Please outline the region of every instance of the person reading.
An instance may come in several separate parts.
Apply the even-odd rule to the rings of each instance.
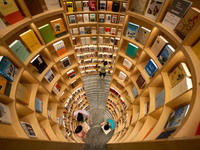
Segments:
[[[89,124],[90,118],[90,114],[85,110],[79,110],[75,112],[74,113],[75,118],[76,117],[78,122],[80,123],[87,122],[88,126]]]

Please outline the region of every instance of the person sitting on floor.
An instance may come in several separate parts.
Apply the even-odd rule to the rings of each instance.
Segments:
[[[86,133],[85,132],[83,129],[84,128],[80,125],[78,125],[75,130],[76,135],[81,138],[85,138]]]
[[[90,118],[90,114],[85,110],[79,110],[75,112],[74,113],[75,118],[76,117],[78,122],[80,123],[87,122],[88,126],[89,124]]]

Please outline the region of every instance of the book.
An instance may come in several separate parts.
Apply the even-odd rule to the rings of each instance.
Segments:
[[[193,51],[199,60],[200,62],[200,50],[199,52],[200,46],[200,39],[192,48]]]
[[[83,22],[83,18],[82,14],[77,14],[77,23],[82,23]]]
[[[121,13],[125,13],[126,12],[127,4],[128,3],[123,3],[122,2]]]
[[[164,65],[164,63],[168,60],[175,50],[170,44],[167,44],[163,49],[158,56],[158,59],[161,64]]]
[[[62,102],[64,102],[67,98],[68,97],[66,93],[64,92],[63,92],[60,97],[59,100]]]
[[[105,37],[105,43],[110,43],[110,38],[109,37]]]
[[[200,10],[194,7],[190,7],[190,8],[183,18],[181,19],[175,28],[175,30],[174,28],[176,34],[183,40],[187,35],[193,28],[195,25],[200,19]]]
[[[171,100],[177,97],[191,89],[193,87],[192,82],[192,80],[190,78],[186,77],[183,79],[182,78],[182,82],[181,80],[177,85],[170,89],[172,90],[170,90],[171,96]]]
[[[135,99],[138,95],[138,93],[136,87],[133,87],[131,91]]]
[[[89,14],[83,14],[83,18],[84,22],[89,22]]]
[[[91,34],[90,27],[85,27],[85,33],[87,34]]]
[[[174,30],[177,25],[181,19],[181,18],[185,17],[184,16],[191,6],[193,2],[186,0],[174,0],[169,9],[162,22],[162,24],[163,24],[168,28],[172,30]]]
[[[44,77],[50,84],[52,81],[55,77],[55,76],[52,70],[50,69],[45,75]]]
[[[115,12],[119,12],[119,8],[120,6],[119,2],[115,1],[113,1],[112,7],[112,11]]]
[[[106,23],[110,23],[111,21],[111,15],[110,14],[106,14],[106,18],[105,21]]]
[[[82,11],[82,2],[80,1],[75,1],[76,6],[76,10],[77,12]]]
[[[20,122],[24,130],[29,137],[36,137],[36,135],[30,123],[21,121]]]
[[[63,41],[64,40],[61,40],[53,44],[53,46],[58,56],[61,56],[67,52],[66,49],[65,45]]]
[[[40,32],[45,42],[45,43],[49,43],[51,41],[55,39],[52,29],[49,24],[46,24],[38,28],[38,29]]]
[[[110,37],[110,43],[113,44],[114,44],[114,37]]]
[[[112,11],[112,7],[113,1],[107,1],[107,11]]]
[[[77,80],[75,80],[71,83],[71,87],[74,88],[78,85]]]
[[[100,23],[104,23],[104,14],[99,14],[99,21]]]
[[[99,44],[102,44],[103,42],[103,37],[99,36]]]
[[[132,64],[128,59],[124,58],[122,66],[125,70],[129,71],[132,65]]]
[[[124,22],[124,16],[120,16],[119,20],[119,24],[123,24]]]
[[[99,27],[99,34],[104,34],[104,27]]]
[[[90,126],[85,122],[83,122],[82,125],[83,129],[86,133],[90,130]]]
[[[195,137],[197,135],[200,135],[200,124],[199,122],[197,129],[195,133]]]
[[[130,10],[137,13],[142,14],[144,14],[145,8],[147,7],[148,1],[149,0],[137,0],[131,3],[131,5]]]
[[[168,76],[169,76],[169,78],[172,88],[176,85],[182,80],[183,80],[183,78],[187,77],[191,77],[191,74],[187,66],[184,62],[182,62],[171,72],[170,72]]]
[[[59,61],[61,62],[64,69],[68,68],[71,64],[68,56],[64,58]]]
[[[92,27],[92,34],[96,34],[96,27]]]
[[[165,0],[149,0],[149,1],[145,14],[145,16],[151,19],[156,20],[160,12],[160,11],[162,8],[164,1]]]
[[[157,65],[155,63],[152,59],[150,59],[147,64],[145,68],[145,70],[149,76],[150,77],[152,77],[158,69]]]
[[[48,10],[59,9],[60,7],[60,5],[59,0],[44,0]]]
[[[149,37],[151,32],[152,31],[144,27],[141,27],[139,31],[138,30],[138,35],[136,39],[136,41],[143,45],[145,45],[145,44]]]
[[[27,105],[28,105],[29,102],[30,92],[25,86],[20,83],[17,84],[16,95],[16,100],[21,103]]]
[[[138,86],[140,89],[143,88],[146,83],[146,82],[143,76],[141,75],[143,74],[140,74],[137,79],[136,82]]]
[[[111,28],[111,35],[116,35],[116,28]]]
[[[39,0],[24,0],[25,3],[31,15],[33,16],[44,12],[42,8],[42,6]]]
[[[12,0],[2,1],[4,0],[0,1],[0,11],[1,15],[3,15],[7,22],[11,25],[19,21],[23,20],[23,17],[16,4],[14,0]]]
[[[92,37],[92,44],[97,44],[97,37]]]
[[[42,113],[43,111],[43,103],[37,96],[35,99],[35,108],[36,112]]]
[[[158,55],[163,48],[168,42],[163,36],[160,35],[158,36],[157,37],[153,44],[151,48],[151,50],[154,54],[155,56],[159,56]]]
[[[89,11],[89,1],[84,1],[82,2],[83,4],[83,11]]]
[[[129,43],[126,51],[126,55],[127,55],[132,58],[134,58],[137,52],[138,48],[137,46],[131,43]]]
[[[79,28],[73,28],[73,33],[74,35],[78,35],[79,34],[78,29]]]
[[[66,2],[67,10],[69,13],[72,12],[73,12],[73,3],[71,2]]]
[[[121,36],[121,34],[122,30],[120,29],[118,29],[117,35],[120,36]]]
[[[81,37],[81,43],[82,45],[86,44],[86,38],[85,37]]]
[[[7,81],[4,77],[0,75],[0,93],[3,94],[4,94],[6,88],[7,82]]]
[[[90,37],[85,37],[86,41],[86,44],[90,44]]]
[[[57,38],[67,34],[66,31],[62,18],[57,18],[59,19],[52,20],[50,21],[53,29],[55,33]]]
[[[112,19],[111,23],[117,23],[117,15],[112,15]]]
[[[174,131],[175,133],[175,129],[173,130],[163,132],[160,134],[159,135],[156,139],[163,139],[168,138]]]
[[[96,11],[96,1],[90,1],[90,11]]]
[[[4,56],[0,56],[0,74],[5,77],[8,81],[13,82],[14,79],[18,72],[18,70],[16,66],[6,57]]]
[[[10,95],[10,93],[12,85],[10,82],[7,82],[5,89],[4,94],[5,95],[9,97]]]
[[[60,92],[61,88],[59,84],[57,83],[53,86],[53,90],[52,90],[56,95]]]
[[[36,58],[33,58],[30,62],[36,69],[39,73],[41,73],[47,68],[47,64],[46,63],[42,57],[42,56],[38,54],[38,55],[34,57]]]
[[[170,114],[164,127],[167,131],[173,130],[177,128],[183,121],[185,117],[187,114],[188,110],[190,106],[189,104],[179,109],[174,111],[175,112],[170,113]]]
[[[7,124],[11,124],[12,122],[10,112],[9,106],[6,105],[0,102],[0,123]]]
[[[133,39],[135,39],[136,36],[139,29],[139,25],[135,24],[131,22],[129,22],[127,28],[126,33],[126,37]]]
[[[85,34],[85,30],[84,27],[79,27],[80,35],[83,34]]]
[[[25,62],[26,60],[30,55],[26,48],[24,47],[20,40],[16,40],[10,44],[9,47],[16,55],[22,62]]]
[[[75,15],[69,15],[70,23],[71,24],[76,23]],[[80,22],[81,19],[79,17],[81,16],[82,18],[82,15],[77,15],[77,22]]]
[[[100,0],[100,11],[106,11],[106,1],[104,1]]]
[[[149,110],[149,106],[150,102],[149,100],[148,102],[144,104],[144,113],[145,115],[148,114]]]
[[[110,34],[111,29],[109,28],[111,27],[105,27],[105,34]]]
[[[0,17],[0,30],[2,30],[6,28],[7,26],[6,25]]]
[[[36,35],[32,29],[29,29],[29,30],[19,35],[20,37],[23,41],[28,47],[30,50],[31,51],[33,52],[37,50],[42,46]]]
[[[156,109],[163,105],[164,104],[165,96],[165,90],[163,89],[162,91],[155,95],[155,109]]]
[[[71,79],[74,77],[75,77],[75,73],[74,69],[71,69],[71,70],[67,72],[68,78]]]
[[[95,16],[97,15],[93,14],[90,14],[90,22],[96,22],[96,17]]]
[[[127,76],[126,74],[121,71],[120,70],[118,78],[123,81],[125,81],[125,80]]]

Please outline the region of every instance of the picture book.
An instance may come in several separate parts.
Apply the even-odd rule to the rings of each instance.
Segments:
[[[90,1],[90,11],[96,11],[96,1]]]
[[[49,43],[51,41],[55,39],[51,26],[48,24],[46,24],[38,28],[38,29],[40,32],[45,42],[45,43]]]
[[[135,39],[136,36],[139,29],[139,25],[135,24],[131,22],[129,22],[127,28],[126,33],[126,37],[133,39]]]
[[[47,64],[46,63],[42,57],[42,56],[38,54],[35,58],[33,58],[30,62],[36,69],[39,73],[41,73],[47,68]]]
[[[9,106],[6,105],[0,102],[0,123],[7,124],[11,124],[12,122],[10,112]]]
[[[107,11],[112,11],[112,7],[113,1],[107,1]]]
[[[164,104],[165,96],[165,90],[163,89],[162,91],[155,95],[155,109],[156,109],[163,105]]]
[[[33,52],[37,50],[42,46],[36,35],[32,29],[29,29],[29,30],[19,35],[20,37],[23,41],[28,47],[30,50],[31,51]]]
[[[57,38],[62,36],[65,35],[66,35],[66,31],[62,18],[60,18],[50,21],[53,29],[55,33]]]
[[[200,46],[200,39],[192,48],[193,51],[199,60],[200,62],[200,50],[199,52]]]
[[[151,19],[156,20],[160,12],[160,11],[162,8],[164,1],[165,0],[149,0],[149,1],[145,14],[145,16]]]
[[[143,88],[146,83],[146,82],[143,76],[141,75],[143,74],[140,74],[137,79],[136,82],[138,86],[140,89]]]
[[[137,52],[138,48],[137,46],[131,43],[129,43],[126,51],[126,55],[127,55],[132,58],[134,58]]]
[[[149,76],[150,77],[152,77],[157,70],[158,68],[154,61],[151,59],[150,59],[147,64],[145,68],[145,70]]]
[[[83,1],[83,11],[89,11],[89,1]]]
[[[16,4],[14,0],[5,1],[1,0],[3,1],[0,1],[0,11],[1,15],[3,15],[7,22],[11,25],[19,21],[23,20],[23,18],[24,18],[19,10],[19,9]]]
[[[139,31],[138,30],[138,35],[136,39],[136,41],[143,45],[145,45],[145,44],[149,37],[151,32],[152,31],[144,27],[141,27]]]
[[[68,68],[71,64],[70,61],[69,57],[68,56],[64,58],[59,61],[61,62],[64,69]]]
[[[75,1],[76,6],[76,10],[77,12],[82,11],[82,2],[80,1]]]
[[[39,0],[24,0],[25,4],[26,2],[26,6],[27,6],[29,11],[32,16],[39,14],[44,12],[42,8],[42,6]],[[36,8],[38,9],[35,9]]]
[[[0,30],[2,30],[6,28],[7,26],[6,25],[0,17]]]
[[[18,72],[18,70],[14,64],[6,57],[4,56],[0,56],[0,74],[5,77],[8,81],[13,82],[14,79]]]
[[[83,34],[85,34],[85,30],[84,27],[79,27],[80,35]]]
[[[37,96],[35,99],[35,108],[36,112],[42,113],[43,111],[43,103]]]
[[[69,15],[70,23],[71,24],[76,23],[75,15]],[[80,20],[79,16],[81,15],[77,15],[77,22],[81,22],[78,20]],[[82,18],[82,15],[81,16]]]
[[[148,2],[148,0],[135,0],[137,1],[133,1],[131,4],[130,10],[132,11],[140,14],[144,14],[144,12],[147,6]]]
[[[60,7],[60,5],[59,0],[44,0],[48,10],[59,9]]]
[[[21,121],[20,122],[24,130],[29,137],[36,137],[36,135],[30,123]]]
[[[123,24],[124,22],[124,16],[120,16],[119,20],[119,24]]]
[[[61,40],[53,44],[53,46],[58,56],[61,56],[67,52],[66,49],[65,45],[63,41],[64,40]]]
[[[53,92],[57,95],[60,91],[61,89],[60,85],[57,83],[56,83],[53,88]]]
[[[110,14],[106,14],[106,18],[105,22],[108,23],[112,22],[111,21],[111,15]]]
[[[164,63],[168,60],[175,50],[171,45],[167,44],[163,49],[159,55],[158,54],[158,59],[161,64],[164,65]]]
[[[6,90],[7,81],[4,77],[0,75],[0,93],[3,94],[4,94],[5,88]]]
[[[89,22],[89,14],[83,14],[83,18],[84,22]]]
[[[95,16],[97,15],[93,14],[90,14],[90,22],[96,22],[96,17]]]
[[[174,111],[175,112],[170,113],[170,114],[164,127],[167,131],[173,130],[177,128],[183,121],[185,117],[187,114],[188,110],[190,106],[189,104],[179,109]]]
[[[194,7],[190,7],[190,8],[183,18],[181,19],[175,28],[175,30],[174,28],[176,34],[183,40],[187,35],[193,28],[195,25],[200,19],[200,10]]]
[[[123,3],[122,2],[121,13],[125,13],[126,12],[127,4],[128,3]]]
[[[100,0],[100,11],[106,11],[106,1]]]
[[[174,30],[177,25],[181,19],[182,18],[183,18],[186,13],[191,6],[193,2],[186,0],[174,0],[171,5],[166,15],[165,16],[164,20],[163,18],[162,24],[163,24],[168,28],[172,30]]]
[[[112,19],[111,23],[117,23],[117,15],[112,15]]]
[[[99,21],[100,23],[104,23],[104,14],[99,14]]]
[[[127,75],[121,71],[120,70],[118,78],[123,81],[125,81]]]
[[[183,80],[183,78],[187,77],[191,77],[191,74],[186,64],[187,63],[182,62],[171,72],[170,72],[168,76],[169,76],[169,78],[172,88],[176,85],[182,80]]]
[[[44,77],[49,83],[53,81],[52,80],[56,77],[55,76],[52,70],[50,69],[45,75]]]
[[[29,102],[30,92],[25,86],[20,83],[17,84],[16,95],[16,100],[21,103],[27,105],[28,105]]]
[[[122,66],[125,70],[129,71],[132,65],[132,64],[128,59],[124,58]]]
[[[14,42],[9,45],[9,48],[15,53],[18,58],[21,58],[19,59],[23,62],[27,61],[26,60],[30,55],[26,48],[24,47],[20,40],[15,40]]]
[[[66,2],[67,10],[69,13],[72,12],[73,12],[73,3],[71,2]]]
[[[115,1],[113,1],[112,7],[112,11],[115,12],[119,12],[120,4],[119,2]]]

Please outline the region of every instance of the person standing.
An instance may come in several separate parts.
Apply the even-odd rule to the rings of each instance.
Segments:
[[[107,61],[106,61],[102,64],[104,65],[100,67],[100,73],[99,71],[100,80],[102,75],[103,75],[103,80],[105,78],[106,74],[107,65]]]

